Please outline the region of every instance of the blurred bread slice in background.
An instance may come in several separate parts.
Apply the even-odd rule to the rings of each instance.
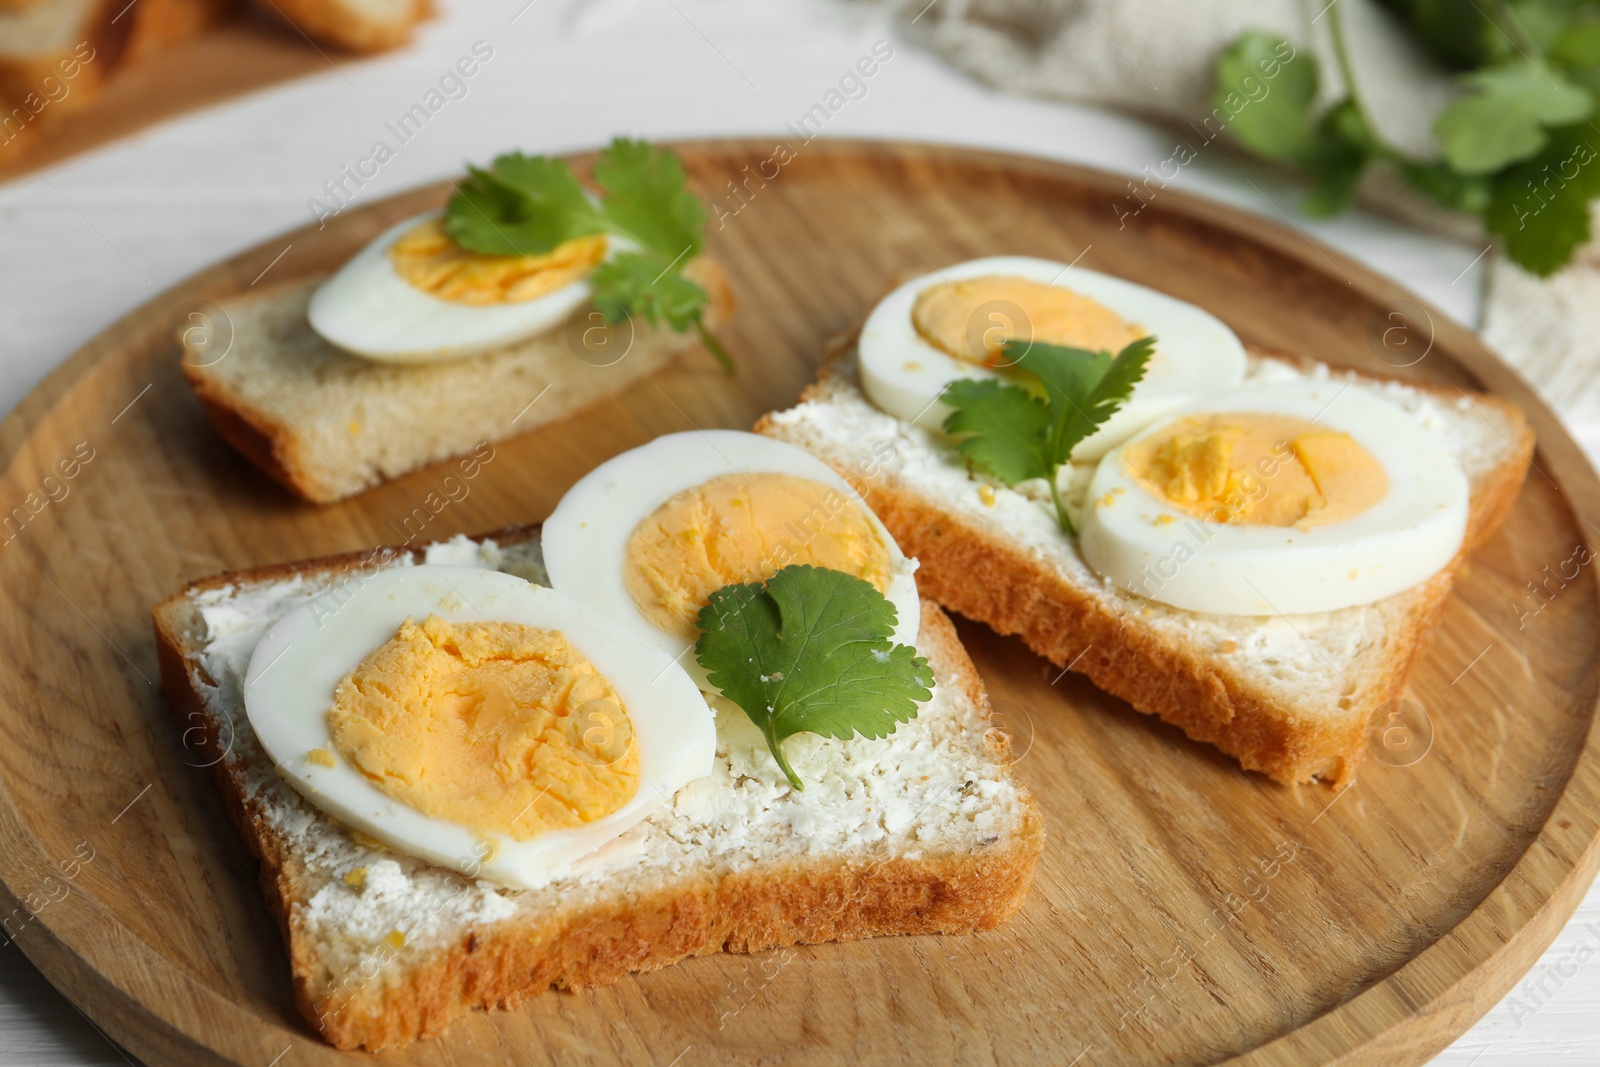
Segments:
[[[0,0],[0,165],[24,152],[63,118],[86,107],[112,81],[116,72],[172,45],[198,38],[223,19],[242,13],[260,22],[263,32],[306,48],[327,46],[348,52],[371,53],[406,44],[415,26],[432,12],[431,0],[256,0],[248,5],[242,0]]]
[[[195,37],[238,7],[238,0],[135,0],[122,19],[134,19],[122,58],[124,62],[135,62],[164,47]],[[113,6],[121,11],[128,0],[113,0]]]
[[[261,6],[275,14],[314,40],[359,53],[382,51],[408,43],[414,27],[432,12],[431,0],[259,0]]]
[[[197,36],[235,6],[235,0],[0,0],[0,129],[0,148],[30,141],[32,134],[87,104],[119,66],[144,57],[168,45]]]

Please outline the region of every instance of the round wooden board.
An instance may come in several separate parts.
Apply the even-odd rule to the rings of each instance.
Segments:
[[[1367,764],[1352,790],[1277,787],[972,623],[960,626],[1046,816],[1050,836],[1029,902],[1008,926],[972,937],[888,939],[757,956],[712,956],[580,994],[548,992],[515,1011],[471,1015],[440,1039],[376,1058],[393,1063],[719,1062],[1419,1064],[1469,1026],[1531,965],[1572,911],[1595,874],[1599,768],[1592,729],[1600,674],[1600,602],[1592,569],[1574,562],[1600,507],[1600,482],[1548,409],[1470,335],[1367,271],[1278,225],[1164,190],[1134,217],[1123,179],[1042,161],[943,148],[814,141],[774,173],[772,143],[751,141],[680,145],[696,187],[717,209],[710,250],[730,268],[742,307],[724,338],[743,368],[731,383],[700,353],[607,405],[503,445],[486,471],[423,532],[431,538],[537,519],[594,463],[664,432],[709,426],[746,427],[763,411],[788,405],[816,369],[824,340],[856,324],[893,275],[1005,251],[1076,262],[1151,285],[1214,310],[1247,339],[1372,372],[1426,350],[1401,376],[1495,391],[1523,405],[1540,435],[1534,471],[1505,530],[1476,553],[1411,684],[1432,736]],[[148,607],[189,580],[217,571],[398,541],[395,522],[438,485],[439,471],[423,471],[335,507],[295,502],[218,441],[179,375],[169,331],[204,301],[338,263],[393,220],[443,200],[437,186],[346,213],[325,229],[295,232],[206,271],[126,317],[72,358],[0,425],[0,504],[12,518],[0,556],[0,636],[10,661],[0,678],[0,894],[7,932],[96,1023],[150,1063],[316,1064],[349,1059],[320,1043],[294,1011],[286,962],[244,851],[159,695]]]

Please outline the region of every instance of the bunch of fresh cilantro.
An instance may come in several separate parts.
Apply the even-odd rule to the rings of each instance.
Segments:
[[[687,186],[679,157],[638,140],[616,138],[601,152],[592,176],[602,195],[592,199],[565,160],[511,153],[497,157],[489,168],[469,167],[470,177],[461,183],[445,210],[444,225],[450,237],[467,250],[492,255],[539,255],[578,237],[607,234],[623,238],[638,247],[609,257],[589,278],[596,306],[610,323],[637,314],[652,326],[663,322],[678,333],[693,328],[730,375],[733,369],[731,357],[703,324],[708,293],[684,274],[684,268],[703,248],[706,211]]]
[[[956,438],[958,451],[975,466],[1008,485],[1042,477],[1049,484],[1059,524],[1069,535],[1075,532],[1060,492],[1057,474],[1075,446],[1089,436],[1125,403],[1144,374],[1156,340],[1147,336],[1133,342],[1116,354],[1016,340],[1008,341],[1002,349],[1007,361],[1026,375],[1017,385],[993,380],[956,380],[947,386],[941,398],[955,409],[946,419],[943,427]]]
[[[1369,117],[1385,101],[1364,99],[1352,72],[1337,3],[1327,7],[1330,31],[1348,95],[1325,111],[1315,108],[1318,74],[1314,60],[1303,51],[1281,67],[1266,95],[1252,99],[1229,119],[1229,127],[1244,145],[1259,155],[1306,169],[1315,183],[1304,207],[1312,214],[1332,214],[1346,207],[1367,164],[1382,160],[1395,166],[1414,187],[1448,207],[1479,216],[1513,261],[1536,275],[1547,276],[1564,266],[1590,235],[1589,200],[1600,196],[1600,127],[1594,123],[1596,92],[1600,90],[1600,4],[1581,0],[1382,0],[1426,49],[1460,77],[1464,92],[1439,115],[1433,128],[1441,150],[1437,159],[1415,159],[1382,141]],[[1255,31],[1238,39],[1216,62],[1216,106],[1260,92],[1256,71],[1285,43]]]
[[[742,709],[762,733],[775,760],[796,791],[805,788],[784,754],[783,741],[796,733],[811,732],[846,740],[857,733],[869,738],[888,737],[900,723],[915,717],[917,705],[930,699],[933,677],[929,666],[910,646],[891,644],[897,616],[895,606],[868,582],[838,571],[793,564],[778,571],[765,583],[731,584],[715,592],[697,618],[702,631],[694,650],[711,683]]]

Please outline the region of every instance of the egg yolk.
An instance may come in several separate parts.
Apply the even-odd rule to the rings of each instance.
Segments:
[[[1198,518],[1225,523],[1304,528],[1342,521],[1363,513],[1387,496],[1389,481],[1382,464],[1350,436],[1295,416],[1260,413],[1231,413],[1186,417],[1127,448],[1126,460],[1145,485],[1183,511]]]
[[[440,218],[433,218],[418,224],[395,241],[388,249],[389,258],[399,276],[413,287],[446,301],[479,306],[524,302],[548,294],[588,275],[604,258],[608,245],[603,235],[586,236],[567,241],[547,253],[536,255],[489,255],[464,249],[448,235]]]
[[[1145,335],[1141,327],[1131,324],[1093,299],[1063,287],[1010,276],[987,276],[932,285],[920,291],[912,310],[912,323],[918,334],[930,344],[960,359],[998,367],[1012,361],[1001,352],[1008,340],[1036,341],[1054,345],[1115,352]]]
[[[639,760],[629,716],[612,684],[560,632],[501,622],[451,624],[431,614],[420,625],[409,619],[338,684],[327,720],[334,746],[369,780],[388,795],[428,815],[456,823],[482,835],[505,835],[521,842],[551,830],[576,827],[616,811],[637,793],[640,782]]]
[[[763,581],[786,566],[801,564],[841,571],[863,579],[884,593],[891,577],[889,551],[865,510],[839,489],[785,473],[725,474],[672,496],[634,529],[627,544],[624,563],[624,585],[643,614],[659,629],[689,641],[697,635],[696,617],[714,592],[727,584]]]

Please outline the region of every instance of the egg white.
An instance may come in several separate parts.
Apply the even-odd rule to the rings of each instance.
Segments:
[[[858,348],[862,386],[870,400],[888,413],[929,430],[940,431],[952,410],[939,396],[954,379],[1006,379],[1004,373],[958,359],[928,343],[917,332],[912,321],[913,306],[921,290],[940,283],[995,275],[1013,276],[1069,289],[1096,301],[1157,339],[1155,353],[1129,401],[1090,437],[1076,446],[1072,459],[1089,462],[1168,411],[1202,393],[1238,384],[1243,378],[1248,360],[1239,339],[1223,322],[1201,308],[1126,280],[1049,260],[1016,256],[997,256],[966,261],[911,280],[894,290],[873,309],[862,329]]]
[[[308,320],[313,330],[328,342],[349,353],[377,361],[405,363],[454,359],[482,353],[554,329],[590,298],[591,287],[586,277],[531,300],[491,305],[471,305],[444,300],[411,285],[396,270],[388,252],[396,240],[422,222],[439,216],[438,211],[411,217],[386,230],[316,289],[308,306]],[[608,237],[608,257],[620,249],[617,240]]]
[[[420,565],[381,571],[365,579],[331,610],[320,599],[290,612],[267,632],[251,656],[244,686],[245,710],[255,733],[284,778],[322,811],[400,851],[513,887],[537,888],[664,806],[682,786],[711,772],[716,743],[713,714],[693,683],[666,656],[605,616],[560,594],[508,574],[472,567]],[[369,654],[392,638],[407,617],[421,622],[431,612],[450,622],[507,622],[560,631],[616,689],[632,723],[639,757],[640,783],[636,794],[617,811],[576,828],[553,830],[524,841],[494,834],[490,839],[455,822],[430,816],[389,796],[363,776],[333,745],[327,722],[337,684]],[[334,753],[333,768],[309,762],[306,753],[319,748]]]
[[[679,637],[656,627],[639,608],[625,586],[624,565],[628,540],[637,526],[672,496],[728,473],[778,473],[801,477],[838,490],[848,500],[860,506],[888,551],[892,577],[885,595],[897,612],[893,641],[914,647],[920,626],[920,604],[914,578],[915,560],[908,560],[854,487],[826,464],[797,447],[757,434],[727,430],[706,430],[667,435],[611,459],[582,478],[563,497],[542,528],[543,558],[552,586],[621,621],[668,656],[675,657],[702,690],[714,691],[688,644]]]
[[[1090,567],[1125,589],[1172,606],[1197,612],[1252,616],[1325,612],[1380,600],[1426,580],[1450,562],[1463,544],[1469,508],[1468,482],[1458,463],[1399,407],[1352,382],[1302,380],[1251,385],[1209,396],[1178,409],[1103,459],[1091,479],[1080,528],[1080,550]],[[1126,459],[1127,448],[1188,414],[1250,412],[1297,416],[1349,435],[1379,462],[1390,481],[1387,495],[1369,510],[1345,520],[1306,528],[1222,523],[1194,518],[1142,484]]]

